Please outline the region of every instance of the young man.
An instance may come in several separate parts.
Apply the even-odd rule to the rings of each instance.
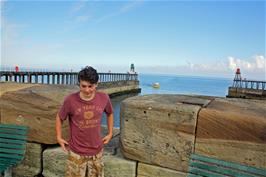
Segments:
[[[97,84],[99,77],[95,69],[87,66],[87,67],[81,70],[78,75],[78,79],[80,90],[81,91],[68,95],[65,99],[56,117],[56,128],[57,140],[64,151],[68,152],[67,168],[65,176],[68,177],[103,177],[103,164],[102,160],[103,150],[103,145],[108,143],[112,139],[113,121],[113,109],[108,95],[107,94],[96,91]],[[69,141],[63,140],[61,132],[62,122],[68,118],[69,120],[70,136]],[[100,133],[101,127],[101,118],[104,111],[107,115],[108,135],[102,138]]]

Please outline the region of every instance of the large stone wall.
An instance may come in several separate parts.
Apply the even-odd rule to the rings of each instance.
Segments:
[[[187,172],[189,156],[193,152],[203,155],[251,166],[262,168],[266,168],[266,100],[260,100],[231,99],[200,96],[168,95],[146,95],[131,98],[124,100],[121,106],[121,150],[125,157],[132,159],[138,162],[138,166],[139,176],[150,176],[146,174],[153,174],[160,176],[156,171],[162,172],[164,170],[152,170],[152,168],[162,167],[174,170],[176,172]],[[143,164],[150,165],[150,172],[142,172]],[[166,176],[171,176],[170,174],[162,173]]]
[[[189,157],[194,148],[195,132],[198,112],[202,106],[204,106],[208,104],[210,100],[206,98],[206,99],[188,96],[178,95],[147,95],[145,96],[134,97],[124,100],[121,106],[121,115],[120,120],[122,152],[127,158],[146,163],[168,168],[175,170],[186,172],[188,168]]]
[[[255,89],[243,88],[229,87],[228,89],[228,93],[227,97],[232,98],[240,98],[257,99],[266,99],[266,90],[259,89],[261,90]]]
[[[167,95],[146,95],[129,98],[122,102],[121,107],[121,134],[118,129],[114,131],[114,136],[112,140],[105,148],[105,159],[104,157],[106,177],[171,177],[186,176],[190,154],[193,152],[204,155],[253,166],[257,167],[266,168],[265,160],[266,156],[266,100],[252,100],[217,98],[205,96]],[[26,155],[25,159],[20,165],[13,169],[13,175],[20,177],[32,177],[36,175],[47,177],[60,177],[64,175],[66,155],[58,146],[55,139],[54,122],[55,115],[66,94],[78,90],[77,87],[54,85],[38,85],[31,84],[21,86],[8,92],[9,89],[1,89],[1,123],[8,123],[28,125],[30,129]],[[64,136],[67,136],[67,124],[64,127]],[[101,131],[106,135],[106,127]]]

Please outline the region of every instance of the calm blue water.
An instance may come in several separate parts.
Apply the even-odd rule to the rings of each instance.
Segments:
[[[200,77],[184,76],[174,76],[160,75],[156,75],[140,74],[139,77],[140,82],[140,86],[142,89],[142,94],[194,94],[201,95],[216,96],[225,97],[227,93],[228,89],[228,87],[232,85],[233,79],[215,78]],[[158,89],[152,88],[152,84],[156,82],[160,83],[160,88]]]
[[[232,85],[233,79],[217,78],[200,77],[184,76],[178,76],[160,75],[140,74],[139,77],[140,83],[140,87],[142,90],[140,95],[149,94],[174,94],[203,95],[212,96],[225,97],[228,91],[228,87]],[[114,108],[114,123],[115,127],[120,127],[120,117],[119,119],[120,111],[120,105],[121,101],[131,96],[125,94],[125,96],[117,97],[112,99],[112,103]],[[151,84],[157,82],[161,85],[159,89],[153,88]],[[106,119],[104,115],[103,124],[106,124]]]

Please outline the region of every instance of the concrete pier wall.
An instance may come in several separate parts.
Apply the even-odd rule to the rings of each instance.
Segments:
[[[230,98],[220,98],[205,96],[167,95],[145,95],[128,98],[121,103],[120,124],[120,130],[115,128],[113,139],[105,148],[105,177],[177,177],[186,176],[191,153],[195,153],[224,160],[266,169],[266,133],[265,100],[261,100]],[[77,87],[49,86],[29,84],[27,89],[24,85],[10,92],[4,92],[1,96],[1,123],[23,124],[30,127],[26,156],[23,162],[13,170],[13,176],[18,177],[32,177],[36,175],[48,177],[64,177],[66,154],[59,147],[55,139],[54,121],[55,115],[65,95],[78,89]],[[63,133],[66,139],[67,125],[65,123]],[[105,90],[104,86],[99,85],[99,89]],[[106,127],[102,132],[106,135]],[[111,82],[108,88],[112,89]],[[116,93],[110,89],[110,93]]]
[[[243,88],[230,87],[229,86],[228,93],[227,97],[232,98],[240,98],[257,99],[266,99],[266,90],[258,89]]]

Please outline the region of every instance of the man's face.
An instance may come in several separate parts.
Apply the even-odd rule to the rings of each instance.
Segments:
[[[90,98],[94,93],[96,90],[97,84],[91,84],[91,83],[87,81],[82,81],[81,79],[80,84],[80,91],[84,97]]]

